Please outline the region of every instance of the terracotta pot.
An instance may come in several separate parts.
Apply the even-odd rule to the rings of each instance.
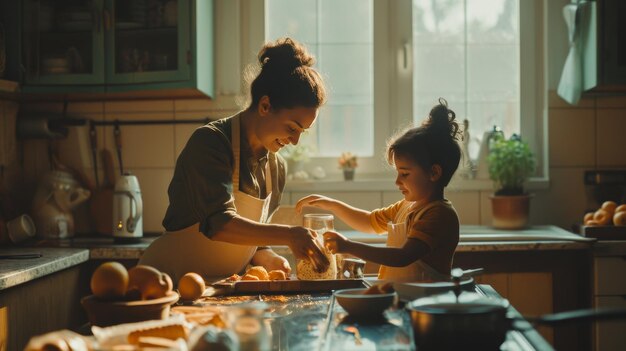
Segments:
[[[492,222],[493,227],[500,229],[522,229],[528,226],[529,212],[529,208],[531,195],[521,195],[519,196],[491,196],[493,217]]]

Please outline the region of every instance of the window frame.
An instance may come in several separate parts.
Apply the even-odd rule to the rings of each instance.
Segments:
[[[396,0],[392,1],[373,1],[375,17],[374,24],[374,157],[360,157],[355,182],[344,182],[335,157],[314,157],[304,168],[309,169],[319,166],[326,170],[327,176],[324,180],[288,181],[286,191],[379,190],[397,190],[394,184],[395,170],[385,162],[384,153],[386,141],[391,134],[412,122],[413,107],[412,102],[412,4],[412,0]],[[520,126],[522,135],[532,148],[537,158],[537,171],[528,184],[529,189],[547,189],[549,179],[547,102],[548,98],[547,65],[547,0],[521,0],[520,17],[520,91],[521,97]],[[216,41],[216,106],[239,109],[246,88],[242,78],[248,65],[255,62],[258,50],[265,41],[265,0],[215,0]],[[454,190],[486,190],[494,188],[490,179],[460,179],[455,177],[447,188]]]

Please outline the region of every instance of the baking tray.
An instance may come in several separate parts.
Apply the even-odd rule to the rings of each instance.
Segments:
[[[599,240],[626,240],[626,226],[612,226],[614,225],[606,226],[583,226],[585,225],[579,227],[579,232],[582,236],[586,237],[595,238]]]
[[[321,280],[306,280],[293,279],[289,280],[257,281],[239,281],[233,282],[219,281],[210,285],[216,290],[216,294],[225,295],[239,295],[262,294],[288,294],[311,293],[330,292],[334,290],[352,288],[357,288],[366,287],[362,279]]]

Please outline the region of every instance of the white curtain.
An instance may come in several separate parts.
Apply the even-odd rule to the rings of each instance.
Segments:
[[[570,104],[577,104],[583,91],[592,88],[596,85],[595,36],[595,2],[590,1],[572,0],[572,2],[563,8],[563,13],[566,24],[568,28],[569,40],[569,52],[562,73],[557,91],[558,95]]]

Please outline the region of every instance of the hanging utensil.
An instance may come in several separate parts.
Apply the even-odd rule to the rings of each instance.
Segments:
[[[105,235],[112,235],[112,221],[113,197],[115,178],[113,163],[113,159],[110,151],[104,148],[101,153],[105,177],[102,186],[95,191],[92,198],[91,208],[90,208],[96,232]]]
[[[97,133],[94,122],[90,121],[90,125],[89,134],[91,149],[95,180],[96,184],[96,188],[99,188],[100,186],[98,170],[97,147]]]
[[[120,171],[120,175],[124,174],[123,162],[122,157],[122,149],[121,130],[118,119],[115,121],[114,130],[114,136],[115,140],[118,159]]]

